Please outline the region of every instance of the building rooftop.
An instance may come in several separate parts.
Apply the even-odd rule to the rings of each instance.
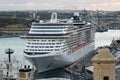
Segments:
[[[101,48],[99,52],[97,52],[99,53],[95,55],[92,59],[93,62],[116,62],[117,59],[111,54],[108,48],[104,47],[102,48]]]

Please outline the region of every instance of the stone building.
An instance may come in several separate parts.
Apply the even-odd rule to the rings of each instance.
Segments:
[[[94,68],[93,76],[94,74],[94,80],[115,80],[115,68],[116,58],[110,53],[109,49],[104,47],[105,48],[101,48],[99,52],[98,51],[98,55],[97,53],[92,59]]]

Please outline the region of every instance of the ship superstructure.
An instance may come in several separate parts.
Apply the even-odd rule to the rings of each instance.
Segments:
[[[71,64],[81,58],[88,54],[88,53],[94,49],[94,27],[89,23],[84,22],[86,21],[81,21],[81,19],[78,13],[74,13],[74,14],[73,18],[68,21],[64,21],[60,20],[57,19],[57,13],[55,12],[53,13],[52,14],[51,19],[49,22],[45,22],[41,21],[38,23],[32,23],[31,28],[27,36],[26,37],[28,41],[26,47],[24,51],[25,55],[26,58],[35,66],[38,71],[38,72],[42,72],[46,71],[60,67],[63,67],[67,65]]]

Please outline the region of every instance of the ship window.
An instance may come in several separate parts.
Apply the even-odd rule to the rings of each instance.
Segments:
[[[30,32],[64,32],[61,30],[33,30]]]
[[[54,43],[51,44],[54,45]]]
[[[49,46],[46,46],[46,48],[49,48]]]
[[[51,40],[54,41],[56,40]]]
[[[35,43],[38,45],[39,45],[39,43]]]
[[[40,40],[43,41],[47,41],[45,40]]]
[[[34,51],[34,49],[30,49],[30,51]]]
[[[49,50],[52,51],[52,49]]]
[[[63,29],[68,27],[32,27],[32,29]]]
[[[53,48],[53,46],[50,46],[50,48]]]
[[[35,48],[38,48],[38,46],[35,46]]]
[[[55,49],[55,51],[59,51],[59,49]]]
[[[61,43],[56,43],[59,44]]]
[[[42,45],[42,43],[38,43],[41,45]]]
[[[60,48],[60,46],[56,46],[56,48]]]
[[[27,51],[28,51],[28,49],[24,49]]]
[[[48,24],[41,24],[35,23],[31,25],[34,26],[66,26],[68,24],[50,24],[52,23]]]
[[[28,44],[32,44],[30,43],[28,42]]]
[[[34,48],[34,46],[31,46],[31,48]]]

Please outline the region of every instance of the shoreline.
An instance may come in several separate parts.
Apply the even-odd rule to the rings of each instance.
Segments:
[[[0,36],[0,38],[10,38],[15,37],[19,37],[21,35],[3,35],[5,36]]]

